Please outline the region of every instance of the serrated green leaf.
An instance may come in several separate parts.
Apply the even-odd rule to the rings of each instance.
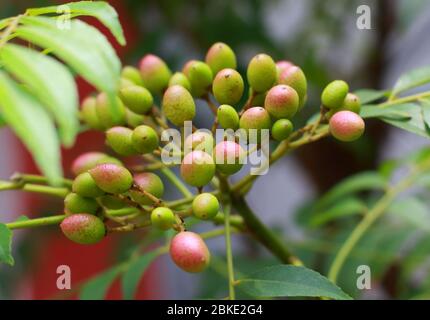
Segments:
[[[122,291],[124,299],[133,299],[138,285],[140,280],[145,272],[149,266],[160,253],[152,251],[145,254],[140,257],[132,263],[122,277]]]
[[[79,299],[84,300],[102,300],[105,296],[109,288],[117,277],[121,270],[121,266],[116,266],[96,276],[91,279],[84,285],[80,291],[79,295]]]
[[[411,116],[408,112],[404,111],[399,111],[392,108],[381,108],[376,105],[366,105],[361,107],[360,115],[363,119],[372,118],[388,119],[397,120],[410,120]]]
[[[38,166],[52,184],[56,184],[60,182],[62,174],[59,143],[55,127],[47,113],[37,100],[21,88],[3,72],[0,72],[0,95],[2,98],[0,102],[0,109],[7,123],[27,147],[32,154]]]
[[[428,66],[426,67],[419,68],[408,72],[400,77],[395,84],[392,91],[391,96],[397,96],[398,94],[413,88],[418,87],[430,82],[430,67]]]
[[[401,199],[397,200],[389,207],[388,212],[400,219],[404,222],[408,223],[417,228],[430,233],[430,211],[423,202],[416,198],[409,198]]]
[[[354,193],[365,190],[384,190],[387,186],[387,180],[377,172],[370,171],[356,174],[345,179],[339,183],[331,189],[324,195],[320,199],[315,206],[319,208],[326,207],[330,204],[337,200]]]
[[[362,89],[354,92],[360,99],[361,105],[365,105],[380,99],[386,97],[388,92],[387,91],[383,91],[370,89]]]
[[[65,146],[71,146],[74,142],[79,129],[78,112],[78,96],[76,86],[73,77],[70,73],[67,68],[53,58],[44,55],[36,51],[20,46],[9,44],[3,47],[0,55],[6,69],[31,89],[31,91],[53,115],[59,124],[59,130],[62,141]]]
[[[11,253],[12,231],[8,229],[6,225],[1,223],[0,224],[0,262],[5,263],[11,266],[15,265],[14,264],[14,259]]]
[[[53,6],[38,8],[32,8],[27,10],[28,15],[36,15],[52,13],[69,13],[74,15],[72,16],[91,16],[96,18],[106,26],[112,33],[121,45],[125,45],[126,43],[121,25],[118,19],[118,15],[114,8],[105,1],[80,1],[63,4],[62,6]],[[67,6],[68,12],[61,11],[61,8],[66,8]]]
[[[236,286],[250,295],[256,297],[325,297],[340,300],[347,300],[352,299],[338,287],[320,274],[310,269],[302,267],[287,265],[278,265],[265,268],[251,275],[247,278],[236,281]]]

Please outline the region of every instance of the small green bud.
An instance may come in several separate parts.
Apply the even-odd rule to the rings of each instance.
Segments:
[[[269,90],[266,96],[264,107],[269,113],[269,114],[275,118],[292,118],[296,113],[299,107],[299,97],[296,91],[292,87],[285,85],[276,85]]]
[[[129,190],[133,183],[133,179],[131,173],[124,167],[113,164],[101,164],[89,170],[90,175],[94,180],[97,186],[102,190],[108,193],[115,194],[120,194],[125,192]]]
[[[83,100],[83,101],[81,105],[80,118],[81,116],[82,121],[86,123],[91,129],[102,130],[103,130],[104,127],[100,121],[97,115],[96,108],[96,98],[94,97],[88,97]]]
[[[227,68],[236,69],[237,65],[235,53],[233,51],[227,44],[221,42],[217,42],[211,46],[206,55],[205,61],[209,66],[214,74],[217,74],[221,70]]]
[[[239,126],[239,116],[237,112],[233,107],[229,105],[223,104],[217,109],[217,114],[218,122],[222,128],[227,129],[231,129],[236,130]]]
[[[128,86],[124,88],[120,89],[119,95],[122,101],[126,107],[135,113],[140,114],[144,114],[148,113],[151,109],[153,104],[153,98],[150,92],[146,88],[136,85]]]
[[[139,174],[138,174],[133,177],[134,183],[138,188],[139,190],[143,190],[149,193],[158,198],[162,198],[164,193],[164,185],[162,181],[156,174],[149,172],[144,172]],[[132,200],[142,205],[153,205],[153,200],[149,199],[144,193],[137,190],[132,190],[129,192]]]
[[[118,127],[113,127],[106,131],[106,140],[108,145],[118,154],[124,156],[128,156],[135,155],[138,153],[134,147],[133,148],[132,137],[133,131],[129,128],[117,126]]]
[[[212,154],[213,149],[214,145],[214,140],[212,134],[206,131],[202,130],[197,130],[197,131],[188,136],[185,140],[184,145],[184,152],[187,153],[198,150],[203,151],[209,154]]]
[[[99,200],[102,206],[109,210],[118,210],[127,207],[127,203],[126,203],[122,200],[112,195],[105,195],[101,197],[100,196]]]
[[[170,122],[177,126],[182,126],[185,121],[190,121],[194,118],[196,113],[196,109],[195,104],[193,98],[189,92],[183,87],[178,85],[175,85],[168,88],[165,93],[163,97],[162,106],[162,110],[165,115]]]
[[[144,123],[145,118],[143,115],[137,114],[128,109],[126,109],[126,121],[128,126],[132,128],[135,128],[140,125]]]
[[[72,187],[73,192],[83,197],[88,197],[95,198],[103,195],[104,191],[99,188],[94,180],[88,172],[85,172],[80,174],[75,178],[73,182]]]
[[[343,104],[349,90],[349,86],[345,81],[339,80],[335,80],[327,85],[323,91],[321,97],[322,105],[328,108],[335,109],[340,108]]]
[[[136,85],[143,86],[143,83],[141,75],[139,69],[136,68],[132,66],[125,66],[122,70],[121,74],[121,78],[126,79],[130,81]]]
[[[331,118],[329,122],[329,126],[330,132],[335,138],[341,141],[348,142],[354,141],[361,137],[364,132],[365,128],[365,124],[363,120],[360,116],[353,112],[349,111],[341,111],[334,114]]]
[[[70,193],[65,197],[64,201],[65,211],[68,214],[81,213],[96,214],[97,210],[98,210],[99,206],[96,200],[92,198],[89,198],[83,197],[75,193]]]
[[[202,151],[194,151],[187,154],[184,158],[181,165],[180,170],[181,175],[184,181],[190,185],[197,187],[201,187],[207,184],[211,181],[215,174],[215,164],[212,158],[209,154]]]
[[[247,71],[247,75],[248,81],[251,87],[257,92],[262,92],[266,91],[271,88],[276,81],[277,77],[277,72],[276,65],[272,58],[265,54],[258,54],[251,60],[248,66]]]
[[[85,172],[99,164],[104,163],[112,163],[122,165],[121,161],[108,155],[104,153],[98,152],[89,152],[82,154],[75,159],[72,164],[71,169],[74,175],[78,175]]]
[[[245,155],[245,152],[241,146],[235,142],[231,141],[223,141],[218,143],[214,149],[214,153],[216,165],[218,171],[226,175],[232,175],[238,172],[242,168],[243,164],[243,159]]]
[[[195,217],[199,219],[205,220],[214,218],[218,214],[219,208],[219,201],[215,196],[210,193],[202,193],[195,197],[192,203],[192,210]]]
[[[156,56],[151,54],[147,54],[141,59],[139,67],[143,84],[143,86],[149,90],[153,94],[158,94],[162,92],[168,85],[169,80],[171,76],[171,71],[163,60]]]
[[[232,69],[223,69],[217,73],[215,78],[213,82],[213,93],[217,101],[222,104],[235,104],[240,101],[242,97],[244,89],[244,83],[242,78],[240,74],[236,70]]]
[[[131,137],[132,144],[134,149],[138,151],[138,153],[143,154],[151,153],[158,148],[159,144],[159,139],[157,134],[155,130],[149,126],[145,125],[140,125],[133,130]]]
[[[100,241],[105,237],[106,231],[105,226],[101,219],[93,215],[84,213],[77,214],[73,214],[67,217],[61,222],[60,227],[64,235],[69,239],[74,242],[81,244],[92,244],[96,243]]]
[[[212,72],[209,66],[205,63],[201,61],[193,60],[185,65],[183,72],[187,77],[191,85],[191,92],[193,96],[197,97],[201,97],[208,92],[212,84],[213,76]]]
[[[112,113],[112,102],[106,93],[99,93],[97,97],[96,104],[96,111],[98,118],[105,129],[107,129],[111,127],[120,125],[124,125],[126,121],[125,116],[125,108],[121,100],[117,97],[115,97],[114,106],[118,114],[116,119]]]
[[[297,93],[299,97],[299,111],[303,107],[306,101],[307,89],[307,80],[305,75],[301,68],[296,66],[292,66],[285,69],[280,75],[279,80],[279,84],[287,85],[293,88]]]
[[[273,124],[271,132],[272,133],[272,137],[277,141],[282,141],[286,139],[290,136],[293,131],[293,125],[290,120],[286,119],[279,119]]]
[[[176,222],[175,216],[173,212],[169,208],[165,207],[158,207],[151,211],[151,222],[153,226],[159,229],[164,230],[168,230],[172,228]]]
[[[189,91],[191,90],[191,85],[188,79],[183,72],[176,72],[171,78],[169,82],[169,86],[179,85],[183,87]]]
[[[348,93],[344,101],[341,109],[351,111],[357,114],[360,114],[361,107],[361,103],[360,99],[357,95],[350,93]]]

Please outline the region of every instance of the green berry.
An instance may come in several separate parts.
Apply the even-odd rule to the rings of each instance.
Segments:
[[[239,116],[237,112],[233,107],[229,105],[223,104],[217,109],[217,116],[218,122],[222,128],[227,129],[231,129],[236,130],[239,126]]]
[[[106,140],[108,145],[118,154],[124,156],[128,156],[135,155],[138,153],[134,147],[133,148],[132,137],[133,131],[129,128],[117,126],[118,127],[113,127],[106,131]]]
[[[240,128],[245,130],[249,137],[253,137],[250,130],[256,130],[255,132],[257,135],[257,142],[259,142],[261,138],[260,130],[265,129],[270,130],[271,126],[271,119],[269,114],[265,108],[259,107],[252,107],[243,113],[240,119]]]
[[[99,206],[96,200],[92,198],[89,198],[83,197],[75,193],[70,193],[65,197],[64,201],[65,211],[68,214],[81,213],[96,214],[97,210]]]
[[[191,90],[191,85],[188,79],[183,72],[176,72],[171,78],[169,82],[169,86],[179,85],[183,87],[189,91]]]
[[[126,121],[125,114],[125,108],[121,100],[117,96],[112,102],[106,93],[101,93],[97,96],[96,105],[96,110],[97,116],[104,128],[106,129],[110,128],[114,126],[124,125]],[[114,116],[113,110],[116,110],[117,115]]]
[[[345,81],[339,80],[335,80],[326,86],[321,96],[321,100],[323,105],[328,108],[333,109],[340,108],[343,104],[349,90],[349,86]]]
[[[231,141],[223,141],[218,143],[214,149],[214,153],[216,165],[218,171],[226,175],[231,175],[237,172],[242,168],[243,164],[243,160],[245,152],[241,146],[235,142]]]
[[[140,125],[144,123],[145,118],[143,115],[137,114],[128,109],[126,109],[126,121],[128,126],[132,128],[135,128]]]
[[[297,93],[299,97],[299,109],[303,107],[306,101],[307,89],[307,80],[305,75],[301,68],[296,66],[292,66],[283,70],[283,71],[280,75],[279,80],[279,84],[287,85],[293,88]]]
[[[96,98],[94,97],[88,97],[83,100],[83,101],[81,105],[80,118],[81,116],[82,121],[86,123],[91,129],[102,130],[103,130],[104,126],[103,125],[100,121],[97,115],[96,108]]]
[[[351,111],[341,111],[334,114],[331,118],[329,122],[329,126],[330,132],[335,138],[341,141],[348,142],[354,141],[361,137],[364,132],[365,128],[365,124],[363,120],[360,116],[355,113]]]
[[[122,200],[112,195],[105,195],[101,197],[100,196],[99,200],[102,206],[110,210],[118,210],[127,207],[127,204]]]
[[[276,85],[268,91],[266,97],[264,106],[271,116],[275,118],[292,118],[296,113],[299,107],[299,97],[296,91],[292,87],[285,85]]]
[[[251,60],[248,66],[247,71],[247,75],[248,81],[251,87],[257,92],[262,92],[266,91],[271,88],[276,81],[277,77],[277,72],[276,65],[272,58],[265,54],[258,54]]]
[[[192,203],[192,210],[195,217],[204,220],[211,219],[215,217],[218,213],[219,209],[219,204],[218,200],[215,196],[210,193],[202,193],[195,197]]]
[[[126,79],[130,81],[136,85],[142,86],[144,84],[143,83],[139,69],[136,68],[132,66],[125,66],[122,70],[121,74],[121,78]]]
[[[101,164],[89,170],[90,175],[94,180],[97,186],[102,190],[108,193],[115,194],[120,194],[125,192],[129,190],[133,183],[133,179],[131,173],[124,167],[113,164]]]
[[[104,191],[99,188],[94,180],[88,172],[85,172],[80,174],[75,178],[73,182],[72,187],[73,192],[78,194],[83,197],[88,197],[95,198],[103,195]]]
[[[214,141],[213,137],[211,133],[203,130],[197,130],[197,131],[188,136],[185,140],[184,145],[184,151],[186,154],[192,151],[196,151],[198,150],[203,151],[209,154],[212,154],[213,149],[214,145]]]
[[[213,93],[217,101],[222,104],[235,104],[240,101],[242,97],[244,89],[244,83],[242,78],[240,74],[236,70],[232,69],[223,69],[217,73],[215,78],[213,82]]]
[[[277,141],[282,141],[288,138],[293,131],[293,125],[290,120],[286,119],[279,119],[273,124],[271,132],[273,138]]]
[[[112,163],[122,165],[121,161],[108,155],[104,153],[98,152],[89,152],[82,154],[75,159],[72,164],[71,169],[75,176],[85,172],[99,164],[104,163]]]
[[[361,103],[360,99],[357,95],[350,93],[348,93],[344,101],[341,109],[351,111],[357,114],[361,113],[360,112],[361,107]]]
[[[171,241],[170,246],[170,255],[175,264],[184,271],[192,273],[196,273],[201,272],[206,269],[210,262],[210,253],[204,241],[198,234],[187,231],[178,233]]]
[[[189,153],[185,156],[183,160],[180,168],[180,172],[182,177],[185,182],[192,186],[199,187],[205,186],[207,184],[211,181],[215,174],[215,164],[212,158],[209,154],[202,151],[194,151]]]
[[[122,101],[126,107],[135,113],[140,114],[144,114],[148,113],[151,109],[153,104],[153,98],[150,92],[146,88],[135,85],[131,85],[133,86],[128,86],[124,88],[120,89],[119,95]]]
[[[134,82],[128,79],[124,78],[120,78],[119,88],[120,90],[129,86],[133,86],[136,85]]]
[[[150,153],[157,149],[159,145],[159,140],[158,136],[156,132],[152,127],[145,125],[140,125],[133,130],[131,137],[132,144],[134,149],[136,150],[141,154],[145,154]]]
[[[151,222],[153,226],[157,228],[165,231],[170,229],[175,225],[176,221],[174,213],[169,208],[165,207],[158,207],[151,211]]]
[[[137,186],[137,189],[146,191],[147,192],[158,198],[162,198],[164,193],[164,185],[162,181],[156,174],[149,172],[146,172],[135,175],[133,178],[135,186]],[[130,193],[132,200],[142,205],[153,205],[153,200],[149,199],[144,193],[137,190],[131,190]]]
[[[195,104],[193,98],[189,92],[183,87],[179,85],[175,85],[168,88],[164,94],[162,104],[162,110],[165,115],[170,122],[177,126],[182,126],[185,121],[191,121],[195,117],[196,111]]]
[[[237,65],[235,53],[233,51],[227,44],[221,42],[217,42],[211,46],[206,55],[205,61],[209,66],[214,74],[217,74],[221,70],[227,68],[236,69]]]
[[[185,65],[183,72],[187,77],[191,85],[191,92],[193,96],[197,97],[201,97],[207,93],[212,85],[213,75],[212,71],[208,65],[202,61],[192,60]]]
[[[141,59],[139,67],[143,84],[143,86],[149,90],[153,94],[158,94],[162,92],[168,85],[169,80],[171,76],[171,71],[163,60],[156,56],[151,54],[147,54]]]
[[[81,244],[92,244],[96,243],[100,241],[105,237],[106,231],[105,226],[101,219],[93,215],[84,213],[82,213],[69,215],[61,222],[60,227],[64,235],[69,239],[74,242]]]

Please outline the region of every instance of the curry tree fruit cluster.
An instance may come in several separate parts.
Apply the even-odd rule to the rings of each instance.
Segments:
[[[173,73],[162,59],[152,54],[145,55],[141,60],[138,68],[127,66],[123,68],[119,90],[115,98],[102,92],[85,98],[81,106],[81,120],[90,128],[104,131],[107,145],[120,157],[141,156],[143,161],[139,168],[124,165],[123,159],[99,152],[90,152],[77,157],[72,166],[72,171],[75,176],[71,192],[64,200],[66,217],[61,224],[61,228],[66,237],[79,244],[93,244],[103,239],[109,230],[128,230],[140,226],[150,226],[163,230],[176,230],[177,234],[171,239],[170,254],[173,261],[182,269],[189,272],[200,272],[206,268],[210,260],[210,254],[204,241],[198,234],[185,230],[184,218],[190,216],[203,220],[213,220],[220,213],[220,200],[213,193],[201,192],[218,175],[225,178],[238,172],[242,167],[243,159],[247,154],[242,146],[235,141],[223,141],[216,143],[214,134],[194,128],[193,134],[183,138],[182,147],[177,151],[181,154],[180,176],[188,186],[197,187],[199,192],[190,205],[177,208],[169,207],[163,197],[165,188],[162,180],[146,162],[155,158],[160,165],[161,135],[162,130],[173,126],[182,127],[185,121],[192,121],[196,114],[195,98],[205,99],[214,111],[214,128],[252,130],[269,130],[272,139],[279,142],[289,139],[294,130],[292,119],[305,105],[307,98],[307,82],[303,69],[287,61],[275,61],[267,54],[258,54],[250,60],[244,77],[237,70],[236,55],[229,46],[223,43],[216,43],[208,51],[204,61],[189,60],[181,70]],[[348,84],[343,81],[337,80],[327,85],[321,96],[321,123],[328,123],[331,134],[340,141],[352,141],[363,135],[364,123],[359,115],[360,102],[357,96],[349,92]],[[134,207],[138,212],[131,217],[112,216],[110,212]],[[235,161],[215,161],[229,158]]]

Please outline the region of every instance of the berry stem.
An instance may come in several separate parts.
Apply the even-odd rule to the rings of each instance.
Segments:
[[[54,187],[35,184],[26,183],[22,181],[17,182],[9,181],[0,181],[0,191],[11,190],[21,190],[29,192],[40,193],[59,197],[63,198],[71,191],[67,188],[61,187]]]
[[[217,114],[217,108],[213,102],[211,100],[209,94],[208,94],[204,96],[204,99],[207,103],[212,112],[216,117]]]
[[[48,179],[46,177],[39,175],[17,173],[16,173],[12,175],[10,179],[15,182],[22,183],[46,184],[48,183]],[[63,178],[62,180],[61,178],[62,186],[66,187],[71,188],[73,181],[69,179]]]
[[[228,279],[229,295],[229,300],[235,300],[234,277],[234,272],[233,259],[231,239],[230,218],[231,204],[227,202],[224,205],[224,215],[225,237],[226,254],[227,262]]]
[[[190,198],[194,196],[193,195],[177,176],[173,172],[170,168],[165,167],[159,170],[186,198]]]

